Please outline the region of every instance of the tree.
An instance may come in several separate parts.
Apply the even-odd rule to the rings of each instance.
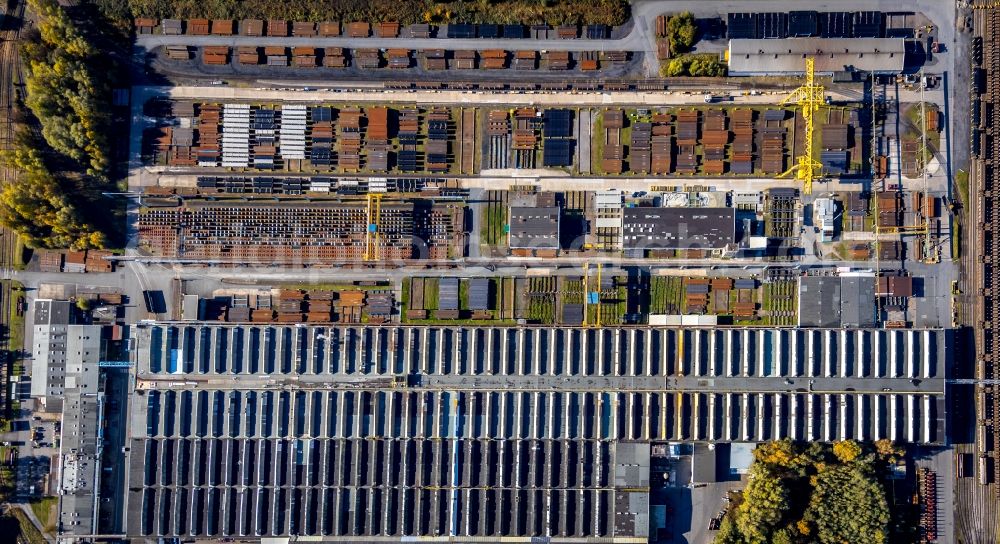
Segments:
[[[105,81],[95,68],[97,53],[66,13],[54,0],[30,0],[29,4],[37,17],[38,32],[21,49],[25,67],[26,104],[41,124],[43,137],[52,148],[85,166],[91,175],[104,176],[109,166],[109,159],[106,153],[109,103],[109,90]]]
[[[754,461],[750,468],[746,487],[742,493],[742,499],[729,515],[734,519],[731,527],[724,523],[713,544],[845,544],[850,543],[883,544],[889,541],[888,523],[890,516],[885,490],[876,473],[878,456],[864,454],[865,448],[856,441],[848,440],[836,443],[803,443],[784,440],[760,444],[754,451]],[[891,450],[891,444],[881,444],[883,451]]]
[[[13,150],[4,153],[3,160],[7,166],[17,170],[19,174],[0,189],[0,223],[18,233],[28,246],[36,248],[61,248],[72,247],[80,249],[104,247],[106,240],[103,234],[84,220],[70,198],[63,179],[56,176],[48,169],[41,151],[44,146],[27,127],[21,127],[15,135]]]
[[[879,439],[874,444],[876,453],[888,461],[893,462],[898,458],[905,454],[905,450],[897,445],[890,439]]]
[[[874,544],[882,544],[888,541],[889,510],[884,490],[864,464],[852,464],[835,467],[819,474],[809,505],[809,512],[814,517],[817,528],[816,536],[821,544],[840,544],[846,542],[862,542]]]
[[[714,539],[713,544],[743,544],[744,541],[731,515],[726,515],[722,521],[719,530]]]
[[[684,12],[669,18],[667,25],[667,35],[670,45],[671,54],[676,55],[690,51],[696,40],[697,34],[697,29],[694,16],[689,12]]]
[[[770,466],[756,463],[751,466],[748,476],[748,483],[743,495],[744,502],[738,507],[736,524],[740,532],[749,544],[767,544],[775,527],[781,522],[789,507],[789,490],[782,479]]]
[[[853,440],[844,440],[833,443],[833,454],[843,463],[849,463],[853,461],[861,455],[862,449],[859,443]]]

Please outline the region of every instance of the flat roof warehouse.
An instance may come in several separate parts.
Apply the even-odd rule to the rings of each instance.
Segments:
[[[730,39],[728,53],[730,75],[740,76],[803,73],[807,56],[814,58],[816,73],[830,73],[847,70],[865,71],[875,73],[898,73],[903,71],[906,57],[905,40],[892,38],[799,38],[784,40],[758,39]]]

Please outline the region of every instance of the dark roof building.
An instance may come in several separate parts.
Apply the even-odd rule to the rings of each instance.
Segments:
[[[804,276],[799,279],[798,313],[798,327],[814,327],[835,328],[840,326],[841,320],[841,278],[834,276]]]
[[[735,208],[686,208],[636,207],[625,208],[623,222],[623,248],[627,250],[666,249],[697,249],[716,250],[723,249],[736,242],[736,223]]]
[[[469,281],[469,293],[468,304],[470,310],[486,310],[490,309],[490,278],[474,278]]]
[[[560,211],[558,207],[510,207],[509,246],[512,249],[559,249],[559,243]]]

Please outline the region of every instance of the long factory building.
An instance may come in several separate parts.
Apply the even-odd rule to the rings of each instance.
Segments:
[[[605,541],[646,542],[649,535],[650,444],[673,441],[752,442],[784,438],[805,440],[880,439],[929,444],[945,443],[945,354],[953,340],[948,330],[833,330],[617,328],[598,329],[548,328],[257,326],[190,323],[155,323],[136,327],[132,353],[136,380],[130,406],[126,526],[129,537],[335,537],[339,540],[398,541],[412,537],[493,541],[500,537],[544,537],[567,542]]]

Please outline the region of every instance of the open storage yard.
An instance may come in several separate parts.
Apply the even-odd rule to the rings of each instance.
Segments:
[[[247,171],[295,172],[304,174],[399,173],[451,175],[473,175],[485,170],[550,168],[584,176],[621,176],[774,177],[785,172],[802,146],[801,118],[791,110],[756,106],[706,106],[646,109],[532,108],[502,108],[472,105],[457,107],[391,107],[342,104],[315,105],[178,102],[151,101],[144,110],[159,121],[144,133],[143,155],[148,164],[190,169],[227,167]],[[857,174],[866,142],[850,128],[857,120],[856,108],[824,109],[817,154],[830,176]]]

